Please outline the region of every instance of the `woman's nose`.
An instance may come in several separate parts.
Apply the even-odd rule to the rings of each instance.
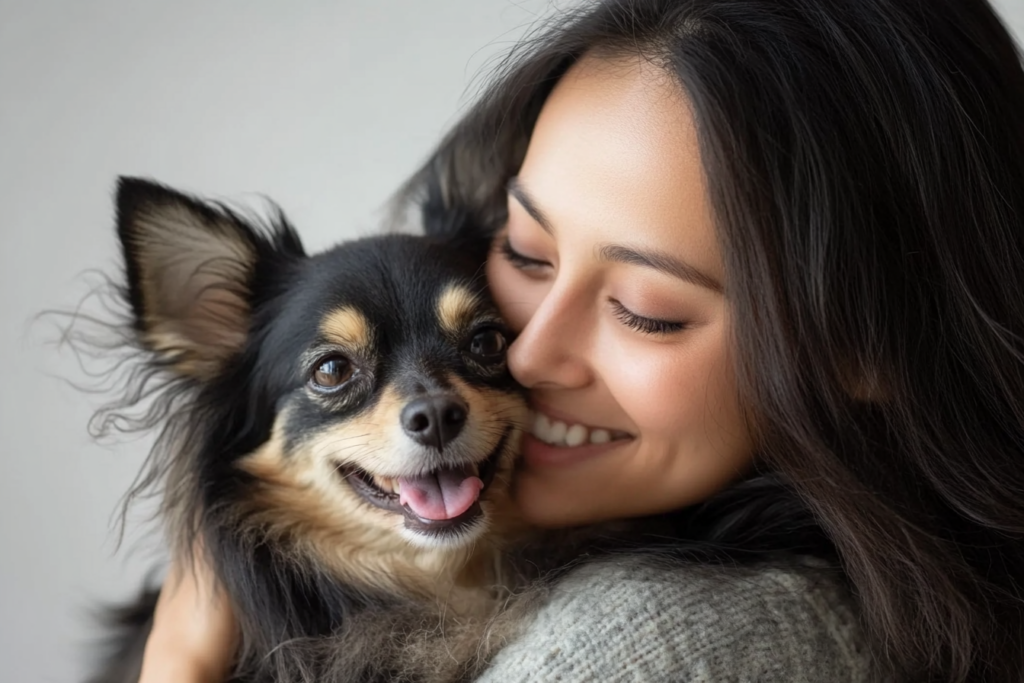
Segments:
[[[529,388],[579,388],[591,382],[592,372],[587,360],[588,338],[592,327],[588,322],[585,307],[568,292],[560,292],[555,288],[548,291],[509,348],[508,361],[510,371],[519,383]]]

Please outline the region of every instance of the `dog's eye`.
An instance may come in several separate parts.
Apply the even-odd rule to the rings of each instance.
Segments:
[[[309,382],[313,388],[320,391],[330,391],[339,387],[350,379],[354,373],[354,366],[348,359],[342,356],[331,356],[320,360]]]
[[[470,341],[468,348],[469,353],[480,359],[492,362],[503,359],[507,346],[507,339],[501,330],[494,328],[487,328],[477,332]]]

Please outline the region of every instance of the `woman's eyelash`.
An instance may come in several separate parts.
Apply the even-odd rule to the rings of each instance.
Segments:
[[[614,299],[608,299],[612,305],[616,316],[622,323],[631,328],[646,334],[657,335],[681,331],[687,327],[686,323],[649,318],[635,314],[627,309],[618,301]],[[525,256],[514,249],[509,239],[506,237],[501,240],[499,247],[502,256],[515,267],[521,269],[537,268],[549,265],[547,262]]]
[[[642,333],[656,335],[681,331],[687,327],[686,323],[649,318],[635,314],[627,309],[618,301],[614,299],[608,299],[613,307],[616,317],[625,325]]]
[[[515,267],[520,269],[529,268],[534,268],[549,265],[547,262],[528,257],[520,253],[513,248],[507,236],[501,240],[500,247],[501,253],[504,258]]]

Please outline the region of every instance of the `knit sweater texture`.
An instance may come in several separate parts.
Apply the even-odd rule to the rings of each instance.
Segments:
[[[601,561],[582,566],[558,582],[521,637],[504,647],[477,683],[513,683],[529,681],[583,682],[670,681],[700,683],[724,682],[855,683],[882,681],[874,664],[852,600],[845,586],[833,573],[800,563],[753,567],[684,565],[642,557]]]

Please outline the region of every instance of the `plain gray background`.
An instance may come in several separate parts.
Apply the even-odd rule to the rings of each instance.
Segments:
[[[89,289],[88,269],[117,273],[111,195],[117,174],[146,175],[195,193],[260,205],[259,193],[283,205],[311,250],[376,229],[381,206],[470,101],[482,74],[551,4],[544,0],[416,0],[348,1],[192,0],[160,3],[129,0],[0,0],[0,387],[0,683],[80,681],[96,630],[88,614],[99,601],[131,595],[159,555],[159,543],[140,541],[140,514],[133,515],[126,544],[117,553],[114,514],[147,449],[147,440],[100,444],[88,437],[87,422],[100,401],[67,385],[86,379],[71,353],[54,347],[54,326],[31,318],[44,309],[73,309]],[[1024,35],[1024,0],[1002,0],[998,5],[1018,35]]]

